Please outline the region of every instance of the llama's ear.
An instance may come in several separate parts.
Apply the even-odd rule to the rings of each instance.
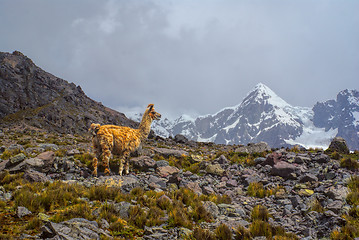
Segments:
[[[146,107],[149,109],[150,112],[154,106],[154,104],[150,104]]]

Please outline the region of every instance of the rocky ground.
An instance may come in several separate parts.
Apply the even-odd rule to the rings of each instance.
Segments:
[[[181,136],[171,139],[156,138],[148,140],[138,155],[131,158],[132,172],[128,175],[122,177],[116,174],[116,158],[112,163],[112,176],[91,177],[91,159],[89,137],[51,134],[28,130],[26,131],[1,131],[0,168],[0,206],[1,238],[44,239],[188,239],[259,239],[276,237],[276,239],[321,239],[344,235],[346,229],[359,227],[354,224],[359,216],[358,199],[347,200],[353,190],[348,185],[358,174],[358,152],[349,153],[335,145],[331,151],[298,148],[286,149],[270,149],[265,143],[253,144],[246,146],[229,146],[189,141]],[[359,230],[352,230],[347,239],[359,237]],[[257,209],[261,209],[260,217],[255,215]],[[63,190],[65,195],[58,196]]]

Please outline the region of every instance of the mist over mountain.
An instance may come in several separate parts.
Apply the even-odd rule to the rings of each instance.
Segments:
[[[153,128],[156,134],[166,137],[181,134],[192,140],[206,142],[210,141],[221,144],[247,144],[253,142],[265,141],[272,147],[278,147],[296,145],[300,145],[306,147],[317,147],[326,148],[335,136],[340,136],[346,139],[351,149],[359,149],[359,109],[358,105],[359,99],[359,94],[357,90],[344,90],[339,93],[336,100],[330,100],[323,103],[317,103],[313,108],[293,106],[289,104],[272,91],[269,87],[259,82],[247,95],[240,104],[222,109],[216,113],[192,118],[184,115],[172,121],[166,118],[153,124]],[[138,120],[141,116],[137,115],[131,117]]]

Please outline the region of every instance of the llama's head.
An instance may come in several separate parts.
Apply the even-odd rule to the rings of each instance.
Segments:
[[[160,120],[161,116],[161,114],[157,113],[154,108],[154,104],[149,104],[147,107],[145,114],[149,114],[147,115],[150,116],[151,120]]]
[[[99,130],[100,126],[100,124],[98,124],[92,123],[89,129],[89,131],[94,137],[96,135],[98,130]]]

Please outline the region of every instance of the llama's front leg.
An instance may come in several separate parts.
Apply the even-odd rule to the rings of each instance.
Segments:
[[[94,169],[92,174],[94,175],[92,176],[97,176],[98,161],[97,157],[94,157],[93,159],[93,163],[92,164]]]
[[[100,151],[97,149],[95,149],[95,158],[94,156],[92,164],[93,168],[94,169],[92,174],[95,176],[97,176],[98,163],[98,159],[99,159],[101,155],[101,151]]]

